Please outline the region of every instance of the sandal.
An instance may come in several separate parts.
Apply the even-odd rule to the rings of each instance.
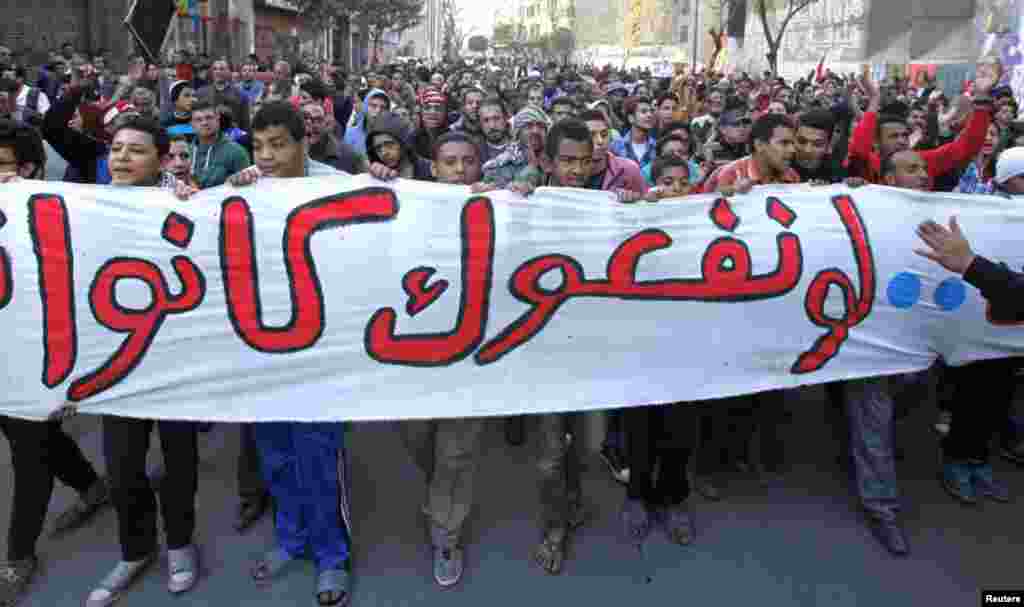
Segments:
[[[274,548],[266,553],[256,564],[251,571],[252,578],[258,583],[266,583],[277,577],[295,558],[281,548]]]
[[[567,529],[552,528],[547,531],[539,546],[534,551],[534,562],[550,575],[558,575],[561,571],[565,558],[568,533]]]
[[[319,573],[317,582],[316,597],[317,605],[321,607],[343,607],[347,605],[350,599],[349,586],[349,573],[342,569],[331,569]]]

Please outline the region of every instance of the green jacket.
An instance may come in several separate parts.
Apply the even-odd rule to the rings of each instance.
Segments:
[[[214,187],[224,184],[228,177],[243,170],[251,164],[247,151],[241,146],[223,134],[213,145],[203,145],[199,143],[198,139],[193,143],[191,151],[192,159],[192,174],[201,189]]]

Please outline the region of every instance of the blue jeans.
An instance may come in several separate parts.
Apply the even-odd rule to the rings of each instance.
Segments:
[[[278,546],[296,559],[304,556],[308,548],[312,552],[318,571],[343,569],[349,557],[349,536],[342,514],[343,489],[339,477],[339,467],[344,447],[344,426],[340,423],[271,422],[253,424],[253,434],[259,449],[264,476],[276,505],[275,534]]]

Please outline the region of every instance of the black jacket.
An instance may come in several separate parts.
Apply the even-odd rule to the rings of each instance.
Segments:
[[[965,281],[980,290],[983,296],[989,303],[989,313],[992,320],[998,322],[1024,322],[1024,273],[1018,273],[1011,270],[1004,264],[998,264],[978,255],[964,274]]]
[[[332,134],[326,133],[317,144],[310,145],[309,155],[312,159],[353,175],[364,173],[366,169],[366,160],[349,145],[339,141]]]
[[[381,162],[372,144],[374,136],[378,134],[388,134],[402,144],[402,177],[428,181],[433,180],[430,162],[420,157],[416,152],[413,135],[411,127],[398,116],[390,112],[385,112],[372,121],[372,127],[367,131],[366,142],[367,158],[370,163]]]
[[[64,97],[51,106],[42,122],[42,133],[44,138],[70,166],[74,168],[79,183],[95,184],[97,177],[97,160],[107,153],[107,145],[99,140],[72,129],[67,126],[83,97],[83,90],[78,87],[71,87]]]

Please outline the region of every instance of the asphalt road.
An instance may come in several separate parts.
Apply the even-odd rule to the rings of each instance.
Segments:
[[[498,420],[489,423],[478,489],[478,504],[467,537],[467,572],[459,587],[444,592],[434,587],[425,535],[417,514],[423,483],[390,424],[358,424],[349,435],[354,469],[354,606],[487,606],[746,605],[828,607],[927,605],[952,607],[980,605],[980,588],[1024,588],[1021,554],[1024,538],[1020,506],[989,503],[973,508],[962,507],[946,495],[936,480],[936,440],[930,429],[935,407],[925,402],[914,411],[899,435],[908,455],[899,467],[912,555],[903,561],[891,558],[865,528],[844,476],[833,462],[836,448],[824,422],[822,389],[804,389],[789,403],[795,419],[788,428],[792,469],[782,486],[766,488],[738,473],[725,488],[725,500],[714,504],[693,496],[698,536],[686,549],[670,544],[660,532],[654,533],[641,552],[622,538],[617,521],[624,492],[592,457],[584,483],[586,497],[597,509],[597,517],[570,546],[570,557],[561,576],[545,577],[527,558],[538,537],[531,446],[506,447]],[[243,537],[234,533],[236,428],[223,424],[201,438],[198,534],[203,560],[203,578],[190,594],[172,598],[165,589],[165,561],[149,572],[118,604],[142,607],[315,605],[313,564],[298,567],[269,589],[256,588],[246,573],[251,563],[269,544],[273,529],[268,516]],[[81,605],[94,583],[103,577],[119,558],[114,513],[107,508],[90,526],[58,540],[42,539],[38,550],[44,565],[23,605],[54,607]],[[67,423],[90,459],[102,468],[99,421],[84,416]],[[1024,472],[999,459],[995,470],[1019,492],[1024,486]],[[0,487],[12,486],[7,441],[0,441]],[[50,519],[73,499],[73,491],[59,486],[51,504]],[[0,520],[6,529],[11,499],[0,499]],[[6,551],[6,537],[0,537],[0,550]]]

